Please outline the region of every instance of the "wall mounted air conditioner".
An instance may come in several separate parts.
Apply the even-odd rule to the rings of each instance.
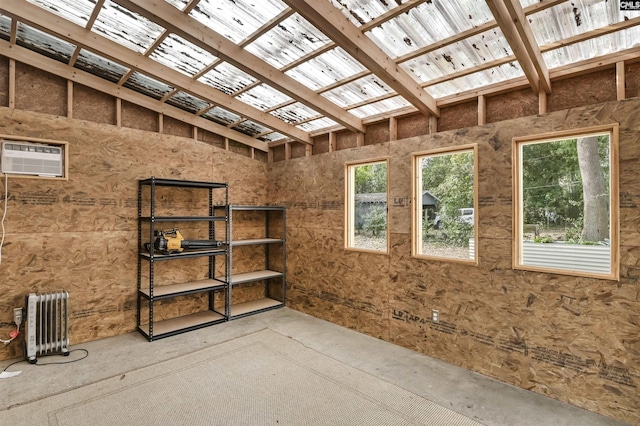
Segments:
[[[1,172],[7,174],[14,174],[40,176],[57,177],[63,176],[64,166],[64,154],[63,147],[16,141],[4,141],[2,144],[0,163]]]

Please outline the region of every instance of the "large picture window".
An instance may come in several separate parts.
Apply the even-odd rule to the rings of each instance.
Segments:
[[[351,163],[346,165],[346,227],[345,244],[347,249],[388,253],[388,195],[387,191],[388,183],[388,163],[386,159],[359,163]]]
[[[476,263],[477,205],[476,189],[477,181],[477,144],[457,147],[453,149],[440,150],[413,154],[414,195],[413,228],[413,255],[417,257],[436,258]]]
[[[602,278],[618,279],[618,175],[617,126],[609,125],[589,129],[514,139],[514,268]]]

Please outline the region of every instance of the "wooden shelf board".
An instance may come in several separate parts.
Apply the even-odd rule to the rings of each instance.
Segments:
[[[268,238],[262,238],[258,239],[253,239],[237,240],[233,240],[232,242],[232,246],[256,245],[265,244],[282,243],[283,241],[282,239]]]
[[[175,332],[184,329],[195,327],[209,323],[223,320],[224,316],[212,311],[205,311],[185,316],[157,322],[154,323],[153,328],[153,338],[157,338],[164,334]],[[144,324],[139,327],[148,337],[149,333],[149,328],[148,324]]]
[[[267,270],[261,270],[263,271],[258,271],[236,274],[232,274],[230,278],[230,282],[232,285],[237,284],[267,279],[274,278],[282,277],[284,273],[275,271]],[[219,279],[223,281],[224,277],[217,277]]]
[[[205,279],[196,281],[159,286],[154,286],[154,298],[163,297],[170,297],[168,296],[205,291],[209,291],[217,288],[218,287],[224,287],[225,283],[214,279]],[[150,296],[149,289],[141,289],[140,291],[148,297]]]
[[[234,305],[231,306],[231,317],[235,316],[244,315],[248,313],[282,305],[283,303],[280,301],[268,298],[264,298],[255,300]]]

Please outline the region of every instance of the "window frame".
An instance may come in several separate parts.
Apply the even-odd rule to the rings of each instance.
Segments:
[[[606,279],[619,281],[619,145],[619,124],[614,123],[604,125],[524,136],[514,137],[512,143],[513,214],[512,259],[512,268],[516,270],[522,270],[601,279]],[[526,265],[522,263],[523,251],[523,226],[522,173],[521,160],[522,154],[521,147],[527,144],[550,142],[566,139],[576,139],[605,133],[609,133],[609,211],[610,255],[610,266],[609,273],[602,273],[567,269],[553,268],[544,266]]]
[[[412,223],[412,257],[420,259],[431,260],[446,261],[474,265],[478,265],[478,188],[479,176],[478,143],[468,144],[412,153],[412,200],[413,204],[411,221]],[[450,154],[464,153],[462,152],[472,152],[474,160],[473,170],[474,192],[473,197],[474,219],[474,259],[466,259],[426,254],[420,252],[420,248],[422,240],[422,185],[421,158],[428,156],[440,156]],[[420,173],[417,172],[420,167]]]
[[[380,157],[371,159],[354,161],[345,163],[345,204],[344,249],[348,251],[364,252],[367,253],[388,255],[390,246],[390,229],[389,191],[390,173],[389,166],[390,164],[389,157]],[[355,174],[355,167],[360,166],[364,166],[379,163],[386,163],[386,176],[386,246],[385,250],[377,250],[354,247],[350,245],[353,241],[355,234],[355,184],[354,180]]]

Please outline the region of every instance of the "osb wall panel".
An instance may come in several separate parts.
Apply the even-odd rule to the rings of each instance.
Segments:
[[[625,65],[625,72],[626,94],[626,98],[636,97],[640,97],[640,61],[635,63]]]
[[[165,115],[163,118],[163,134],[183,137],[188,138],[193,137],[193,127],[189,124],[176,119]]]
[[[73,118],[106,124],[116,124],[116,101],[114,97],[91,88],[78,84],[73,84]]]
[[[202,141],[216,147],[224,149],[224,138],[221,136],[203,129],[198,129],[198,140]]]
[[[321,136],[313,138],[313,142],[314,142],[312,150],[312,154],[315,155],[324,153],[329,152],[329,138],[328,134],[326,134]]]
[[[347,131],[336,132],[336,149],[341,150],[356,147],[357,145],[357,135],[355,132]]]
[[[145,108],[123,100],[121,103],[122,127],[148,131],[153,132],[157,132],[159,128],[159,118],[158,114]]]
[[[55,115],[66,116],[67,96],[67,80],[22,63],[16,61],[16,108]]]
[[[637,166],[640,156],[640,98],[590,106],[445,132],[269,165],[269,201],[287,205],[287,303],[293,308],[524,388],[633,424],[640,424],[640,353],[637,337],[640,325],[640,231],[640,173]],[[620,126],[620,199],[621,277],[620,282],[514,270],[511,266],[512,226],[511,146],[513,137],[618,122]],[[411,153],[416,152],[477,142],[479,147],[478,266],[442,261],[427,261],[411,258]],[[344,162],[380,157],[390,156],[389,255],[344,251]],[[440,310],[440,323],[431,322],[431,309]]]
[[[422,114],[414,114],[407,116],[398,118],[397,125],[398,139],[403,139],[426,134],[429,134],[429,126],[428,119]]]
[[[437,131],[443,131],[468,127],[477,125],[478,121],[478,113],[477,100],[467,102],[451,106],[441,108],[440,111],[441,115],[438,120],[437,127]]]
[[[534,115],[539,112],[538,95],[530,88],[524,89],[495,96],[486,97],[486,122],[488,123]]]
[[[8,106],[9,98],[8,100],[9,77],[9,62],[8,58],[0,56],[0,106]]]
[[[551,112],[575,107],[595,104],[603,102],[616,100],[616,79],[615,68],[552,82],[552,92],[547,98],[547,110]]]
[[[306,154],[306,144],[298,143],[292,143],[291,146],[291,157],[293,158],[297,158],[304,157]]]
[[[389,121],[385,119],[385,121],[367,126],[365,135],[364,140],[365,145],[370,145],[389,141]]]
[[[0,108],[0,133],[67,141],[69,149],[69,181],[9,178],[5,244],[3,248],[2,270],[3,284],[0,300],[0,328],[8,333],[11,328],[12,308],[24,305],[24,297],[31,292],[40,293],[64,289],[70,292],[70,334],[72,344],[134,331],[136,319],[137,246],[137,180],[153,176],[178,179],[229,182],[229,202],[240,204],[264,204],[266,200],[266,164],[190,139],[12,109]],[[164,282],[204,276],[203,265],[196,260],[184,262],[181,267],[160,272]],[[195,296],[183,303],[168,300],[166,310],[161,314],[169,317],[204,308]],[[165,204],[173,204],[179,210],[189,205],[201,205],[203,200],[191,200],[184,194],[166,194]],[[22,343],[21,338],[0,350],[0,360],[21,355]],[[194,225],[184,225],[185,236],[201,237]]]
[[[272,150],[273,156],[273,161],[275,162],[284,161],[285,159],[285,149],[284,145],[279,145],[281,146],[276,146],[272,148],[269,148]]]

